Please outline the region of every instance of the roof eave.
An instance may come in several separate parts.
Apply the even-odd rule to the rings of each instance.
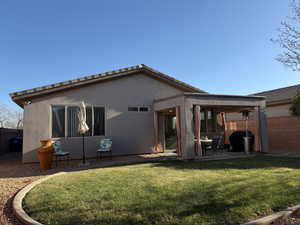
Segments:
[[[212,97],[225,97],[238,98],[251,99],[264,100],[267,98],[264,96],[253,96],[237,95],[220,94],[201,93],[184,93],[185,96],[195,96]]]
[[[35,97],[73,88],[94,83],[100,82],[125,76],[126,75],[134,74],[140,72],[149,73],[153,76],[165,81],[171,85],[180,88],[185,91],[190,91],[202,93],[206,93],[205,91],[201,90],[167,75],[162,73],[142,64],[133,67],[129,67],[122,69],[104,73],[95,75],[87,76],[83,78],[76,79],[58,83],[40,87],[23,91],[11,93],[9,95],[15,103],[21,106],[24,99]]]
[[[290,99],[285,99],[281,100],[271,101],[266,101],[267,106],[273,106],[282,105],[291,104],[292,102],[292,100]]]

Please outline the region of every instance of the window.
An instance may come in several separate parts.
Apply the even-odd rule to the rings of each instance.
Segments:
[[[128,106],[128,111],[137,112],[148,112],[149,111],[149,107],[145,106],[130,106],[129,108]]]
[[[212,111],[207,111],[207,115],[209,121],[210,120],[212,119]]]
[[[210,132],[215,132],[217,127],[216,122],[216,112],[212,109],[202,109],[201,112],[201,132],[205,132],[203,133]]]
[[[67,135],[69,137],[76,137],[80,136],[80,132],[79,134],[78,129],[79,122],[78,117],[79,107],[73,106],[69,107],[67,107],[67,128],[68,126]]]
[[[77,106],[52,106],[52,137],[79,137],[80,135],[78,131],[79,121],[78,117],[79,107]],[[91,106],[86,108],[86,122],[90,130],[84,135],[89,136],[100,136],[105,135],[105,111],[104,107]],[[65,123],[67,128],[65,133]]]
[[[139,107],[139,111],[142,112],[148,112],[149,110],[149,108],[147,107]]]
[[[205,113],[205,111],[201,111],[200,114],[201,121],[201,125],[200,132],[206,132],[206,123],[205,116],[206,118]]]
[[[52,137],[64,137],[65,135],[65,107],[63,106],[53,106],[52,109]]]
[[[102,107],[94,107],[94,136],[98,136],[106,134],[105,133],[105,117],[104,108]]]
[[[208,112],[207,110],[207,131],[210,132],[214,132],[215,130],[214,115],[213,111],[209,110]]]
[[[175,130],[176,128],[176,116],[172,117],[172,129]]]
[[[137,112],[138,111],[138,107],[128,107],[128,111],[136,111]]]
[[[84,135],[89,136],[94,136],[92,135],[93,133],[93,118],[92,114],[93,112],[93,108],[91,107],[86,107],[86,122],[89,128],[88,132]]]

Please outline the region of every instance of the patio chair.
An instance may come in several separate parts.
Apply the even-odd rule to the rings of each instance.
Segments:
[[[223,136],[215,136],[211,139],[213,140],[212,144],[212,148],[214,151],[221,150],[223,151],[224,149]]]
[[[217,144],[217,148],[218,150],[222,150],[223,151],[225,147],[224,146],[224,137],[223,136],[219,136],[219,139]]]
[[[60,159],[60,161],[64,159],[68,161],[68,165],[69,165],[70,159],[70,153],[68,152],[63,151],[61,145],[61,141],[57,140],[55,140],[52,145],[53,145],[54,151],[54,155],[55,159],[56,167],[58,166],[58,159]]]
[[[99,149],[97,149],[97,160],[101,158],[103,154],[109,154],[111,159],[112,159],[112,139],[108,138],[103,138],[105,139],[101,139],[100,142]]]
[[[205,142],[201,141],[201,145],[203,153],[203,156],[206,156],[208,151],[213,150],[213,146],[212,148],[213,142]],[[205,139],[208,137],[201,137],[201,139]]]
[[[217,151],[218,149],[219,136],[213,136],[212,139],[212,149],[213,151]]]

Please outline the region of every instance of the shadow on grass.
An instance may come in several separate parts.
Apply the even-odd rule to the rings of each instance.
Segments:
[[[153,167],[168,167],[173,169],[186,170],[195,170],[199,169],[204,170],[206,169],[211,170],[237,169],[239,170],[252,169],[260,169],[283,168],[300,169],[300,158],[283,157],[261,156],[257,156],[249,158],[228,159],[207,161],[195,160],[187,161],[173,160],[169,160],[151,163]]]
[[[87,161],[92,165],[84,167],[80,167],[81,159],[75,159],[71,160],[70,165],[67,163],[59,163],[57,168],[54,163],[52,169],[48,170],[41,170],[38,163],[27,163],[23,164],[20,158],[15,159],[14,154],[8,154],[6,158],[0,159],[0,178],[17,178],[38,176],[49,175],[59,172],[73,172],[77,171],[90,170],[99,168],[116,167],[136,164],[147,163],[154,161],[158,162],[158,161],[172,158],[174,157],[164,157],[164,156],[156,158],[146,158],[141,155],[123,156],[116,156],[112,159],[106,159],[98,161],[94,158],[88,158]]]
[[[294,196],[299,195],[300,191],[297,187],[291,188],[288,183],[275,179],[270,180],[267,182],[262,182],[260,177],[251,177],[246,179],[226,179],[221,183],[216,181],[206,185],[200,189],[196,183],[188,182],[185,184],[184,188],[177,192],[160,190],[162,195],[156,196],[157,192],[150,198],[137,198],[131,201],[127,197],[124,203],[117,202],[105,207],[100,203],[88,207],[83,210],[70,205],[66,202],[58,208],[50,208],[53,204],[53,200],[41,201],[34,206],[32,213],[35,218],[46,224],[97,224],[110,225],[115,224],[140,225],[183,224],[190,225],[194,224],[221,225],[230,225],[242,223],[258,216],[262,216],[268,214],[274,210],[284,207],[292,203]],[[82,201],[82,197],[78,196],[78,202]],[[240,184],[231,186],[235,182]]]

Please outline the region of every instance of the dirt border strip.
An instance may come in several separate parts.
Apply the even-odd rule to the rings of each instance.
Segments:
[[[66,174],[66,172],[59,172],[52,175],[50,175],[35,181],[26,186],[19,191],[16,195],[13,200],[13,212],[14,214],[17,218],[19,220],[23,223],[27,225],[42,225],[42,224],[36,221],[29,216],[24,210],[22,206],[22,204],[23,200],[27,193],[37,185],[47,180],[56,176]]]

